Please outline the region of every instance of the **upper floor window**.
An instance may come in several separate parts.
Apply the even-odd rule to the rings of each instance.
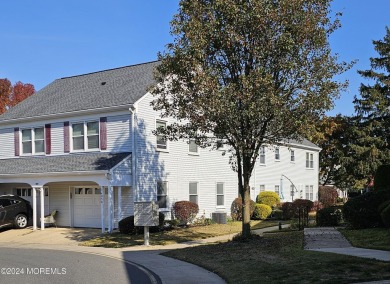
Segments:
[[[306,168],[314,168],[314,157],[313,153],[306,153]]]
[[[260,164],[265,164],[265,148],[263,145],[260,149],[260,154],[259,156]]]
[[[22,153],[25,154],[43,154],[45,150],[44,149],[45,145],[44,140],[44,128],[42,127],[38,127],[40,128],[24,129],[21,130],[22,134]]]
[[[164,137],[163,135],[159,134],[158,133],[156,137],[157,141],[157,149],[162,150],[167,150],[167,141]],[[158,130],[160,128],[165,129],[167,125],[167,122],[165,121],[160,120],[156,120],[156,130]]]
[[[290,152],[290,160],[291,162],[295,162],[295,152],[296,151],[292,150]]]
[[[277,148],[275,150],[275,160],[279,161],[280,159],[280,150],[281,149]]]
[[[72,124],[72,143],[74,151],[85,150],[99,149],[99,121],[93,121],[91,122],[76,123]]]
[[[194,154],[198,154],[198,146],[195,141],[194,139],[190,139],[189,142],[189,153]]]
[[[167,208],[167,202],[168,186],[168,182],[166,181],[161,181],[157,182],[157,203],[159,206],[159,208]]]

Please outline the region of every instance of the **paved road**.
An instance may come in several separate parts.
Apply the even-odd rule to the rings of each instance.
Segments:
[[[76,252],[36,249],[0,248],[0,283],[11,283],[15,284],[24,283],[38,284],[53,283],[81,283],[85,284],[92,283],[96,284],[105,283],[134,283],[138,284],[161,283],[158,277],[147,269],[129,262],[125,262],[121,260],[104,256]]]

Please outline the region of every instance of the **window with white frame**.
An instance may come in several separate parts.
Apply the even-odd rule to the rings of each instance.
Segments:
[[[290,150],[290,160],[291,162],[295,162],[295,151],[294,150]]]
[[[92,150],[99,149],[99,121],[89,121],[91,122],[72,123],[72,139],[73,151],[77,151]]]
[[[260,153],[259,158],[260,164],[265,164],[265,148],[263,145],[260,149]]]
[[[275,160],[279,161],[280,159],[280,149],[279,148],[275,148]]]
[[[168,182],[166,181],[161,181],[157,182],[157,203],[160,209],[161,208],[167,208],[167,200],[168,186]]]
[[[42,127],[36,127],[38,128],[24,129],[21,130],[22,136],[22,153],[25,154],[44,154],[45,148],[44,150],[45,145],[44,141],[44,128]]]
[[[311,200],[313,200],[314,196],[313,192],[314,190],[314,186],[312,185],[306,185],[305,188],[305,195],[306,199]]]
[[[260,185],[260,192],[266,191],[265,190],[265,185],[263,184],[264,185]]]
[[[189,142],[189,153],[194,154],[198,154],[198,146],[195,141],[194,139],[190,139]]]
[[[27,197],[32,196],[32,188],[15,188],[17,196],[23,197]]]
[[[156,139],[157,145],[157,149],[162,150],[167,150],[167,141],[162,134],[157,134]],[[167,122],[165,121],[160,120],[156,120],[156,130],[160,129],[165,129],[167,125]]]
[[[217,206],[222,206],[226,205],[224,203],[224,183],[217,183],[217,193],[216,191],[217,197]]]
[[[308,153],[307,151],[306,156],[306,168],[314,168],[314,157],[313,153]]]
[[[276,192],[279,196],[280,194],[280,186],[279,185],[275,185],[275,194]]]
[[[190,182],[189,185],[189,201],[193,202],[194,203],[198,204],[198,183],[196,182]]]

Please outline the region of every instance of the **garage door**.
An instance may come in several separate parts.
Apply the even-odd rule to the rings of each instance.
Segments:
[[[78,187],[74,189],[74,208],[73,221],[74,227],[84,227],[101,228],[101,206],[100,208],[101,188],[85,187]]]

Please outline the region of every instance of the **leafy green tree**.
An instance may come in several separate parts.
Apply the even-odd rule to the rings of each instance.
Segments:
[[[239,193],[243,201],[242,235],[247,238],[250,234],[250,188],[249,183],[260,148],[265,143],[270,145],[279,144],[290,139],[299,139],[306,134],[308,126],[332,106],[333,100],[346,84],[333,80],[334,75],[339,74],[349,68],[349,64],[337,62],[337,58],[331,54],[328,39],[329,35],[340,26],[336,14],[334,20],[329,18],[331,0],[181,0],[179,12],[174,17],[171,23],[171,30],[174,40],[163,54],[159,54],[160,64],[155,75],[158,84],[150,91],[155,95],[154,109],[160,111],[163,117],[172,117],[178,120],[165,129],[160,128],[156,131],[171,140],[195,138],[199,145],[204,147],[211,146],[216,147],[226,143],[233,170],[237,172]]]
[[[390,163],[390,29],[386,27],[386,34],[383,40],[373,40],[374,47],[379,56],[375,58],[370,58],[371,69],[358,72],[362,77],[369,80],[367,84],[361,84],[360,91],[360,97],[355,97],[356,122],[357,126],[355,129],[356,133],[356,140],[352,147],[355,159],[354,170],[356,178],[365,179],[372,177],[377,169],[381,164]]]

